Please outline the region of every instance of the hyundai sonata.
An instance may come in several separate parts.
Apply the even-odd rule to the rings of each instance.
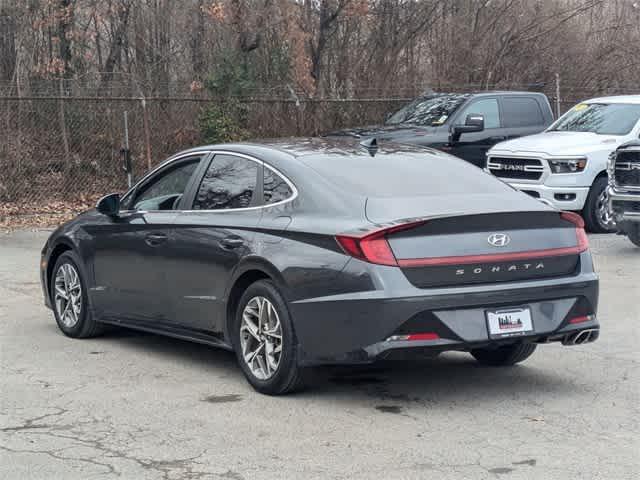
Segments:
[[[529,357],[540,343],[555,342],[571,345],[596,340],[600,328],[596,318],[598,283],[580,216],[560,212],[512,188],[472,165],[443,153],[419,147],[332,139],[292,139],[254,144],[233,144],[198,147],[175,155],[143,178],[122,197],[115,193],[102,198],[95,209],[84,213],[54,231],[42,251],[41,276],[46,304],[52,308],[60,330],[72,338],[97,336],[107,323],[152,332],[234,350],[250,384],[261,393],[282,394],[300,387],[305,369],[313,365],[369,363],[375,360],[427,356],[450,350],[468,351],[483,365],[512,365]]]

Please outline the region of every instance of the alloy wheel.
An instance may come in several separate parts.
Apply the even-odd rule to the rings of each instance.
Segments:
[[[69,263],[63,263],[58,269],[55,276],[54,289],[54,304],[60,320],[63,325],[68,328],[72,328],[79,322],[82,306],[82,289],[79,275],[75,267]]]
[[[282,352],[282,329],[278,314],[274,306],[266,297],[257,296],[250,299],[243,310],[240,328],[240,340],[242,356],[250,371],[257,379],[266,380],[274,375],[279,366]]]
[[[616,223],[608,207],[609,195],[606,188],[605,188],[598,197],[596,207],[596,212],[597,220],[602,229],[610,230],[615,229]]]

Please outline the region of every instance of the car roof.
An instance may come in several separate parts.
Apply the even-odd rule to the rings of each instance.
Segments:
[[[512,95],[516,96],[529,95],[543,96],[544,94],[540,92],[522,91],[513,91],[497,90],[492,91],[487,91],[477,92],[471,93],[475,96],[487,96],[500,95],[507,96]]]
[[[629,104],[640,104],[640,95],[624,95],[620,96],[616,96],[602,97],[590,99],[580,103],[592,104],[590,103],[606,103]]]
[[[360,140],[350,137],[288,137],[276,139],[257,140],[249,142],[205,145],[180,152],[173,157],[182,156],[186,154],[212,150],[227,151],[251,155],[259,155],[266,150],[274,151],[286,154],[292,157],[301,157],[311,155],[336,154],[354,156],[370,156],[369,151],[360,144]],[[415,145],[400,144],[384,140],[383,144],[386,149],[390,148],[396,153],[435,152],[431,149]],[[381,151],[381,155],[386,154]]]
[[[416,99],[443,96],[448,96],[455,95],[471,97],[490,96],[500,95],[503,96],[521,96],[525,95],[530,96],[544,96],[544,93],[539,92],[525,91],[496,90],[495,90],[482,90],[484,91],[461,92],[426,92],[416,97]]]

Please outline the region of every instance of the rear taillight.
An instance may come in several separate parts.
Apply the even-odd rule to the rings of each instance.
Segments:
[[[579,215],[575,213],[571,212],[562,212],[560,217],[574,224],[576,229],[577,245],[576,249],[576,253],[580,253],[589,249],[589,243],[587,235],[585,231],[585,224],[583,218]]]
[[[393,266],[398,266],[398,262],[387,240],[386,236],[393,233],[414,228],[425,223],[425,221],[414,221],[412,222],[398,224],[383,228],[371,231],[367,231],[362,234],[344,234],[336,235],[336,240],[345,253],[359,259],[375,264]]]

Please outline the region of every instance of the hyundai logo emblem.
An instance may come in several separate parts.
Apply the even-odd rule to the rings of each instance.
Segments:
[[[510,238],[507,234],[501,233],[494,233],[489,236],[487,240],[490,245],[497,247],[504,247],[510,243]]]

